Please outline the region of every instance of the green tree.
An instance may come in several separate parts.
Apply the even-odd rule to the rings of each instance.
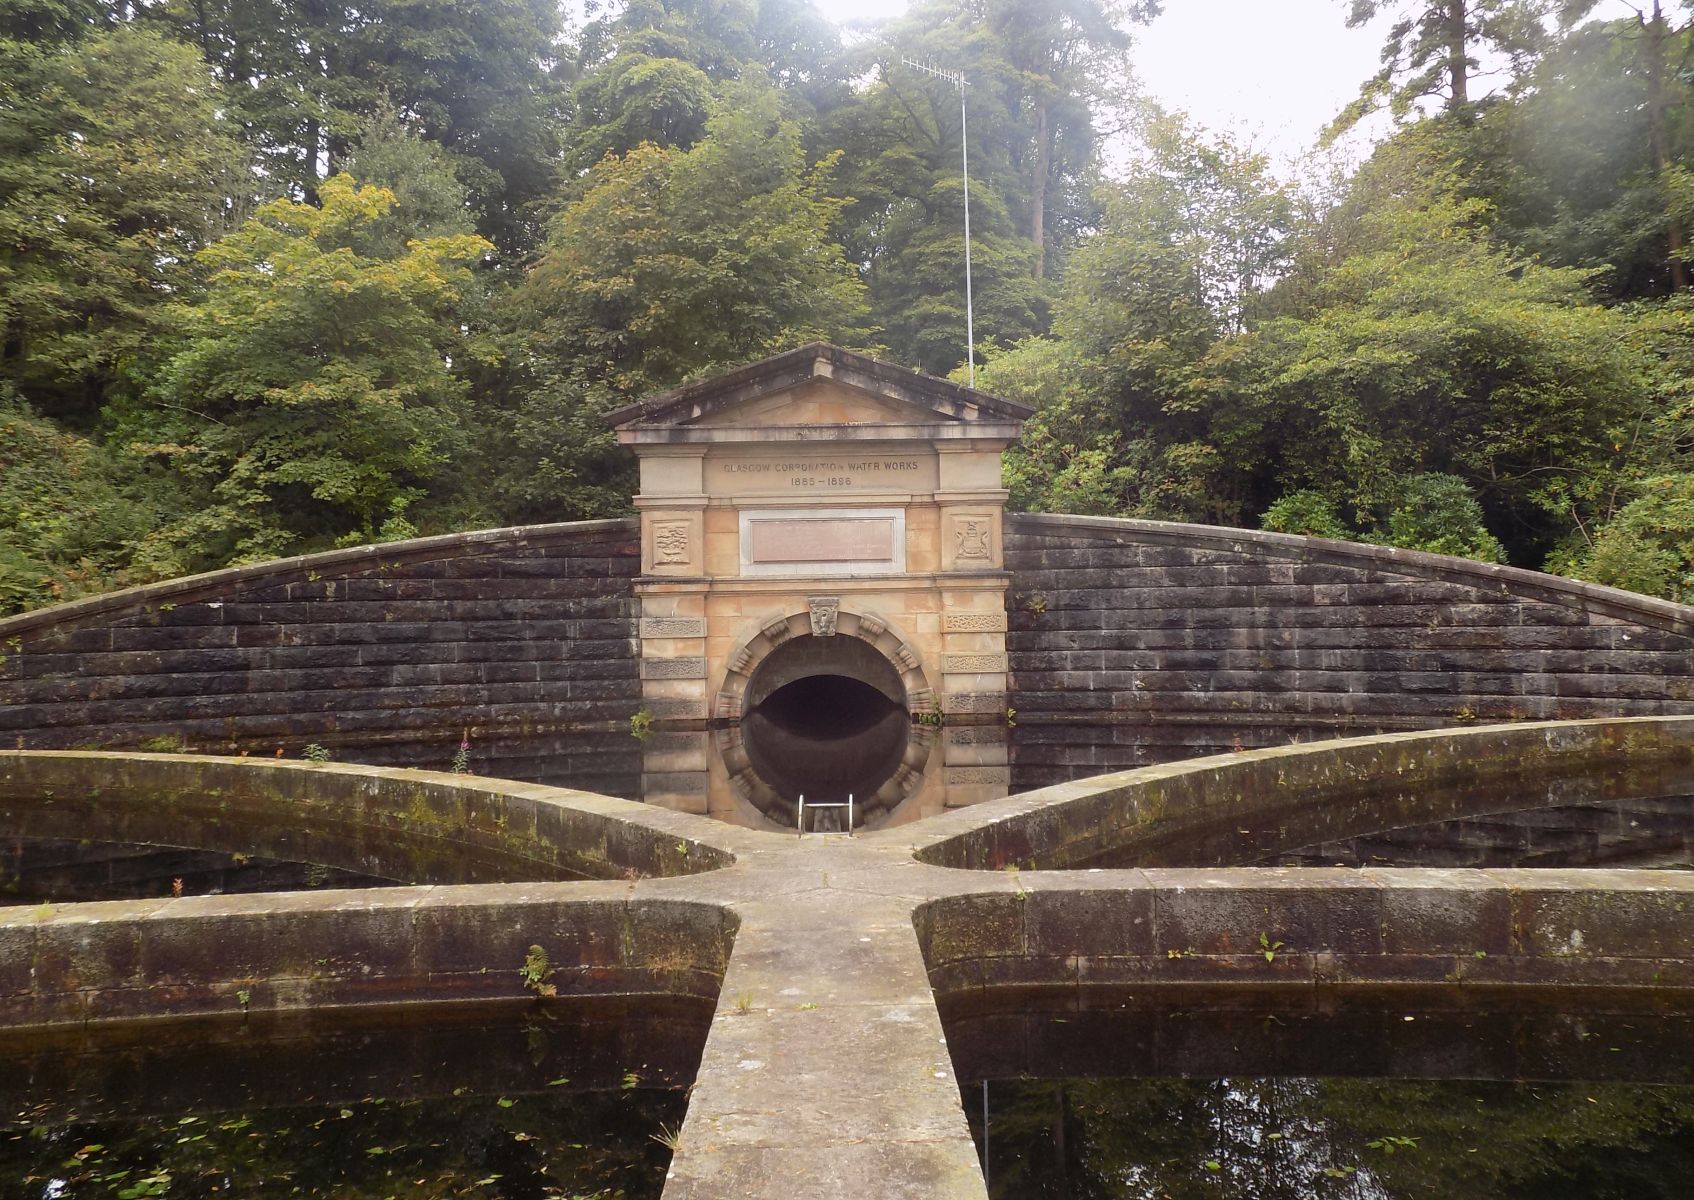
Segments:
[[[463,161],[425,137],[391,108],[384,108],[365,121],[361,136],[348,150],[345,173],[364,184],[385,188],[394,194],[394,207],[375,227],[391,240],[384,256],[397,256],[414,239],[475,233],[475,221],[470,189],[459,179]]]
[[[783,92],[790,117],[806,122],[817,109],[846,99],[837,32],[807,0],[632,0],[590,20],[577,46],[580,77],[573,91],[578,120],[568,139],[567,166],[574,172],[585,172],[607,154],[623,155],[645,142],[686,150],[704,136],[713,107],[727,86],[741,79],[763,78]]]
[[[1655,209],[1661,220],[1664,252],[1672,290],[1682,291],[1690,286],[1689,260],[1694,252],[1688,245],[1687,218],[1678,202],[1677,157],[1678,141],[1676,125],[1687,120],[1688,96],[1685,81],[1693,19],[1677,27],[1670,17],[1664,0],[1650,0],[1648,7],[1635,10],[1634,18],[1614,22],[1605,28],[1616,41],[1628,48],[1628,73],[1640,80],[1640,104],[1650,161],[1650,182],[1657,193]],[[1561,0],[1560,16],[1567,25],[1583,19],[1595,9],[1597,0]]]
[[[708,123],[706,136],[688,151],[647,144],[595,166],[578,197],[556,216],[542,257],[507,301],[516,368],[500,423],[506,439],[498,452],[508,470],[500,489],[512,517],[599,515],[626,507],[630,484],[628,462],[600,421],[601,412],[689,378],[819,338],[862,345],[869,335],[863,285],[828,233],[842,202],[829,196],[833,158],[808,168],[797,125],[781,117],[778,96],[750,81],[732,87]]]
[[[161,309],[196,285],[191,260],[226,224],[228,197],[243,190],[241,151],[229,134],[211,74],[194,51],[146,30],[124,27],[46,48],[0,41],[0,383],[10,381],[42,414],[90,427],[136,349],[160,335]]]
[[[178,313],[186,331],[182,346],[165,361],[150,390],[154,410],[133,415],[129,434],[205,490],[206,507],[172,531],[175,539],[215,558],[256,559],[325,544],[411,534],[407,511],[443,471],[460,439],[467,388],[460,371],[465,362],[488,350],[463,331],[461,313],[478,289],[472,267],[493,248],[479,237],[460,234],[400,241],[393,232],[395,193],[337,174],[320,186],[321,206],[283,200],[264,205],[242,228],[201,253],[212,274],[205,300]]]
[[[157,539],[156,530],[183,514],[180,493],[162,475],[143,472],[99,444],[69,432],[0,396],[0,614],[183,573],[187,564]]]
[[[1105,187],[1102,228],[1074,253],[1054,323],[1058,351],[1032,339],[1009,353],[991,355],[981,385],[1035,404],[1038,410],[1010,461],[1020,502],[1046,508],[1084,497],[1093,511],[1194,520],[1239,521],[1253,499],[1251,485],[1256,466],[1277,453],[1277,414],[1262,414],[1249,402],[1222,403],[1219,393],[1243,357],[1238,335],[1285,262],[1291,207],[1286,191],[1271,178],[1265,161],[1223,139],[1203,139],[1181,118],[1155,115],[1145,126],[1145,154],[1122,184]]]
[[[966,335],[960,95],[952,85],[908,67],[907,61],[929,62],[964,75],[967,87],[975,325],[979,344],[1008,344],[1048,331],[1052,290],[1045,281],[1059,277],[1070,248],[1096,223],[1100,110],[1125,104],[1127,26],[1157,11],[1157,4],[1075,0],[1055,4],[1008,0],[965,6],[927,0],[849,54],[849,74],[871,79],[851,104],[836,109],[824,121],[825,137],[845,150],[844,188],[853,197],[841,229],[848,256],[864,266],[874,313],[895,358],[937,374],[963,361]]]
[[[1035,249],[1033,273],[1039,279],[1047,273],[1054,216],[1062,218],[1079,208],[1076,184],[1092,180],[1099,139],[1096,123],[1102,113],[1124,107],[1131,89],[1127,55],[1130,44],[1128,25],[1146,23],[1162,12],[1162,0],[993,0],[985,9],[986,23],[1006,49],[1006,56],[1019,97],[1019,114],[1027,128],[1027,144],[1014,148],[1014,158],[1022,167],[1027,223],[1022,227]],[[1061,194],[1068,183],[1074,194]]]
[[[1332,498],[1314,490],[1302,489],[1284,495],[1271,504],[1262,515],[1259,527],[1269,531],[1334,539],[1353,539],[1356,535],[1343,521]]]
[[[1585,552],[1573,560],[1560,564],[1565,572],[1576,577],[1686,604],[1694,602],[1694,474],[1652,476],[1638,484],[1639,495],[1600,528]]]
[[[1495,206],[1497,234],[1549,264],[1596,270],[1595,287],[1615,300],[1667,291],[1665,197],[1660,189],[1645,120],[1648,92],[1637,66],[1635,45],[1597,21],[1565,33],[1528,75],[1521,95],[1482,114],[1468,137],[1453,139],[1468,191]]]
[[[1446,111],[1465,118],[1473,104],[1472,81],[1482,50],[1510,58],[1520,75],[1544,45],[1545,33],[1542,20],[1549,7],[1547,0],[1351,0],[1346,22],[1350,28],[1362,27],[1385,11],[1395,15],[1381,53],[1382,69],[1362,86],[1360,95],[1331,126],[1332,135],[1350,127],[1365,115],[1386,105],[1397,118],[1405,118],[1424,99],[1440,99]]]
[[[1403,132],[1377,152],[1328,211],[1299,232],[1294,267],[1266,300],[1264,317],[1219,377],[1234,417],[1258,414],[1277,434],[1279,449],[1267,464],[1278,494],[1310,486],[1371,522],[1382,520],[1404,479],[1429,472],[1458,476],[1475,492],[1515,562],[1538,563],[1578,520],[1589,521],[1625,462],[1650,389],[1647,357],[1634,339],[1635,319],[1593,303],[1590,272],[1547,267],[1500,243],[1487,202],[1469,197],[1445,122],[1426,122]]]
[[[389,109],[463,161],[481,231],[510,252],[524,249],[534,218],[532,207],[551,191],[567,88],[553,72],[562,29],[560,8],[547,0],[490,0],[470,6],[446,0],[374,0],[356,5],[343,2],[280,3],[276,0],[161,0],[140,10],[140,18],[162,24],[183,41],[200,48],[226,85],[226,103],[247,134],[272,187],[311,201],[321,180],[338,171],[369,118]]]

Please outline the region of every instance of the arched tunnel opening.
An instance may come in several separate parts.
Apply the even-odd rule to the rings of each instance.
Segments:
[[[905,692],[898,670],[871,646],[854,638],[803,636],[781,644],[759,665],[750,680],[740,734],[749,760],[759,777],[785,801],[841,801],[850,794],[863,806],[896,771],[905,753],[910,731]]]

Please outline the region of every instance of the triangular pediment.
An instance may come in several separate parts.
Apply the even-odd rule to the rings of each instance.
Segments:
[[[650,398],[608,414],[606,420],[622,433],[667,429],[726,430],[830,425],[911,429],[950,425],[1019,426],[1032,412],[1026,406],[824,343],[814,343],[760,362]]]
[[[960,418],[917,405],[837,384],[833,380],[815,379],[799,385],[705,413],[680,423],[708,427],[774,427],[821,424],[915,424],[939,420],[956,421]]]

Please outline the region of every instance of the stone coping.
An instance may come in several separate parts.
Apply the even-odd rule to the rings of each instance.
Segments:
[[[662,877],[722,869],[734,862],[732,829],[715,822],[630,801],[563,788],[413,769],[202,755],[77,751],[0,751],[0,813],[27,827],[44,827],[43,836],[159,841],[178,831],[201,835],[195,845],[234,852],[271,829],[284,837],[255,852],[284,858],[301,849],[351,856],[326,865],[369,871],[360,861],[392,845],[402,865],[407,851],[434,862],[457,855],[482,866],[483,877],[537,871],[536,879]]]
[[[765,834],[604,798],[580,797],[571,804],[732,856],[720,869],[665,878],[277,894],[0,909],[0,1019],[13,1024],[70,1025],[156,1014],[292,1010],[428,999],[523,999],[527,948],[542,945],[560,994],[715,996],[716,1009],[665,1190],[667,1200],[866,1196],[943,1200],[986,1199],[936,998],[1107,993],[1125,986],[1236,988],[1573,989],[1587,993],[1694,994],[1694,874],[1668,871],[1331,869],[961,870],[940,863],[992,865],[997,846],[1040,855],[1075,843],[1080,821],[1102,817],[1126,793],[1162,784],[1174,795],[1240,794],[1242,780],[1306,779],[1331,799],[1446,771],[1582,769],[1620,755],[1687,761],[1694,718],[1646,718],[1405,734],[1250,752],[1086,780],[859,837]],[[519,795],[527,785],[351,767],[224,760],[228,769],[334,784],[393,775]],[[126,771],[211,769],[216,760],[122,755]]]
[[[52,625],[72,625],[88,619],[165,602],[182,603],[228,595],[245,586],[313,573],[343,575],[415,559],[455,557],[515,546],[554,544],[602,534],[636,535],[638,519],[631,517],[478,530],[352,547],[237,566],[94,595],[0,619],[0,641]]]
[[[1531,772],[1565,773],[1613,762],[1618,769],[1659,770],[1694,765],[1694,717],[1642,717],[1587,721],[1540,722],[1407,732],[1305,743],[1160,764],[1073,781],[945,813],[915,826],[908,837],[917,859],[935,865],[974,870],[1065,868],[1138,845],[1193,836],[1242,819],[1266,818],[1420,788],[1509,781]]]
[[[1028,513],[1007,513],[1007,533],[1064,535],[1213,548],[1239,553],[1253,551],[1302,561],[1376,567],[1380,570],[1457,583],[1540,600],[1677,633],[1694,634],[1694,607],[1609,587],[1531,570],[1388,546],[1228,527],[1124,518]]]

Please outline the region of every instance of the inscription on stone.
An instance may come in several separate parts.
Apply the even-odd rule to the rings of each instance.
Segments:
[[[718,474],[737,483],[767,484],[774,488],[803,492],[826,491],[849,491],[854,489],[909,490],[917,484],[925,463],[917,457],[871,458],[842,456],[783,460],[728,461],[718,464]]]
[[[1004,744],[1007,739],[1006,731],[998,726],[955,726],[945,729],[945,739],[947,744],[956,746],[969,745],[985,745]]]
[[[990,692],[986,693],[945,693],[942,698],[942,711],[948,714],[978,714],[1005,713],[1007,706],[1006,694],[1002,692]]]
[[[704,657],[685,657],[681,658],[642,658],[641,663],[641,673],[643,678],[652,679],[698,679],[706,677],[706,665]]]
[[[706,636],[705,618],[687,617],[651,617],[641,619],[639,629],[641,638],[698,638]]]
[[[802,562],[881,562],[894,558],[895,524],[891,518],[841,519],[793,519],[754,520],[749,527],[749,560],[758,564]]]
[[[949,767],[946,772],[946,783],[958,785],[979,784],[1010,784],[1010,769],[1006,767],[985,766]]]

